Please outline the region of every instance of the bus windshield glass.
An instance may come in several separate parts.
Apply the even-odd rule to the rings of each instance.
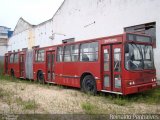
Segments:
[[[141,45],[137,44],[127,43],[125,46],[125,68],[128,70],[137,70],[150,69],[154,69],[153,51],[153,49],[151,45]]]

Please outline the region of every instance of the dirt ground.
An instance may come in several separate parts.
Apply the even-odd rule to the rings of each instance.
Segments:
[[[64,86],[50,85],[42,85],[32,82],[28,81],[24,82],[21,82],[25,80],[14,81],[0,80],[0,88],[1,92],[0,97],[0,113],[9,113],[22,114],[29,113],[34,114],[32,113],[54,114],[81,114],[85,113],[98,114],[125,114],[123,113],[132,114],[149,114],[147,113],[154,114],[160,114],[160,104],[153,104],[137,103],[133,103],[125,105],[119,105],[115,104],[109,99],[107,99],[108,93],[106,96],[106,94],[102,96],[99,95],[95,96],[85,94],[78,89],[63,87]]]

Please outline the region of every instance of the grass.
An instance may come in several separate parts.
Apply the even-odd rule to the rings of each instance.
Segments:
[[[16,102],[17,104],[22,106],[24,110],[31,110],[39,108],[38,107],[38,104],[34,101],[36,100],[30,100],[30,99],[26,101],[22,100],[21,96],[20,98],[19,96],[17,99],[16,97]]]
[[[160,88],[154,88],[154,89],[139,93],[129,95],[125,96],[124,96],[109,94],[104,97],[112,103],[122,106],[128,105],[134,103],[138,103],[153,104],[160,104]],[[102,96],[101,94],[100,96]]]
[[[9,98],[13,93],[9,91],[6,91],[1,88],[0,89],[0,98],[1,100],[5,98]]]
[[[13,98],[14,92],[13,91],[3,90],[5,89],[0,88],[0,100],[6,103],[10,106],[13,101],[12,96]]]
[[[99,96],[106,98],[108,100],[113,103],[118,105],[123,106],[133,103],[138,103],[155,104],[160,104],[160,88],[157,88],[143,92],[135,94],[124,96],[116,95],[112,94],[108,94],[100,93]],[[0,75],[0,79],[5,81],[16,82],[31,84],[33,84],[33,82],[30,82],[26,80],[22,80],[14,78],[12,78],[9,76]],[[59,85],[57,85],[56,89],[66,89],[66,87]],[[45,85],[38,84],[36,85],[40,85],[40,86],[49,88],[53,86]],[[86,96],[91,96],[89,95],[88,95]],[[76,94],[75,96],[77,96]]]
[[[38,107],[38,104],[34,101],[36,100],[30,100],[30,99],[25,101],[21,99],[23,98],[19,97],[15,98],[13,97],[15,93],[9,91],[3,90],[1,87],[0,89],[0,99],[4,102],[5,102],[9,105],[12,103],[16,103],[17,105],[21,105],[23,108],[23,110],[31,110],[39,108]]]
[[[38,108],[38,104],[34,101],[36,100],[24,100],[26,101],[22,100],[19,96],[18,98],[13,96],[16,94],[11,91],[8,91],[1,88],[0,89],[0,100],[1,100],[6,103],[10,106],[12,104],[16,103],[18,105],[22,106],[23,110],[34,110]],[[20,83],[18,82],[23,82],[29,84],[29,82],[25,80],[23,81],[19,79],[10,77],[11,76],[3,75],[3,66],[0,62],[0,81],[3,82],[1,81],[13,82]],[[10,108],[11,110],[11,107]]]
[[[124,106],[128,104],[128,101],[127,100],[120,97],[118,97],[112,100],[114,104],[121,105],[119,106]]]
[[[156,104],[160,104],[160,88],[157,88],[143,92],[135,94],[124,96],[116,95],[112,94],[108,94],[100,93],[99,96],[104,97],[113,103],[121,106],[124,106],[128,104],[135,103],[139,103]],[[16,78],[12,78],[9,76],[0,75],[0,80],[12,82],[22,83],[33,84],[33,82],[30,82],[26,80],[21,80]],[[56,89],[66,89],[66,87],[59,85],[57,85]],[[45,85],[38,84],[36,85],[40,85],[40,86],[49,88],[53,86]],[[74,92],[75,96],[77,96],[76,93],[75,94]],[[86,95],[89,96],[91,95]]]
[[[116,104],[120,106],[123,106],[134,103],[138,103],[153,104],[160,104],[160,88],[155,88],[157,89],[154,89],[147,91],[131,95],[124,96],[109,94],[100,93],[99,96],[100,96],[107,99],[108,100],[112,103]],[[0,62],[0,80],[2,80],[12,82],[17,82],[24,83],[22,82],[29,84],[33,84],[33,82],[29,82],[26,80],[21,80],[16,78],[12,78],[9,76],[3,75],[3,69],[4,67],[2,62]],[[84,110],[89,112],[87,113],[93,112],[93,111],[89,109],[94,109],[95,107],[96,106],[87,102],[82,104],[82,109],[84,109]],[[33,104],[33,101],[28,101],[25,108],[28,109],[32,108]],[[0,90],[0,98],[4,96],[5,94],[8,95],[6,92]],[[66,89],[66,87],[59,85],[58,84],[56,88],[61,90],[62,89]],[[45,85],[45,87],[50,88],[50,87],[49,83],[48,85]],[[77,95],[77,93],[74,93],[75,98]],[[39,85],[42,86],[44,87],[44,85]],[[90,96],[89,94],[88,96]]]
[[[160,104],[160,89],[159,88],[155,89],[154,89],[140,93],[135,94],[131,95],[123,96],[112,94],[104,93],[100,92],[97,96],[93,96],[89,94],[81,93],[79,89],[76,89],[70,92],[68,89],[66,93],[65,90],[59,92],[65,93],[63,94],[67,93],[67,97],[70,96],[77,99],[76,102],[71,99],[71,102],[70,101],[69,103],[70,99],[66,99],[67,103],[62,101],[57,101],[60,102],[60,103],[56,109],[66,106],[71,103],[70,107],[64,107],[70,109],[71,109],[70,112],[74,111],[75,114],[75,108],[71,105],[76,105],[81,114],[82,112],[90,116],[94,116],[101,114],[109,114],[110,112],[115,113],[122,113],[121,110],[123,111],[122,109],[128,107],[126,108],[134,112],[134,108],[132,109],[130,108],[134,105],[138,106],[142,103],[145,103],[141,105],[147,106],[150,104],[155,104],[152,107],[156,106]],[[2,76],[3,80],[1,81],[0,79],[1,84],[0,95],[0,100],[3,99],[2,103],[3,102],[7,104],[12,107],[17,106],[14,108],[19,108],[20,111],[21,109],[23,113],[31,111],[32,112],[41,108],[41,104],[37,104],[37,100],[33,100],[38,97],[36,97],[32,96],[31,99],[27,98],[22,98],[24,97],[18,95],[22,94],[27,88],[24,86],[30,86],[32,83],[32,87],[36,86],[45,88],[46,86],[47,88],[46,90],[54,88],[53,90],[59,91],[59,89],[66,89],[66,88],[62,86],[58,86],[58,85],[53,87],[49,84],[45,85],[42,85],[37,83],[33,85],[35,83],[26,80],[22,80],[14,78],[12,80],[10,77],[6,76]],[[8,90],[8,84],[13,86],[14,93],[11,96],[11,93],[6,93],[9,91],[4,91],[5,89]],[[3,89],[3,82],[6,85]],[[21,89],[21,92],[16,92]],[[48,106],[49,110],[47,112],[51,109]],[[17,86],[19,88],[16,90]],[[11,81],[12,82],[14,83],[12,85]],[[26,84],[21,84],[21,83],[25,83]],[[21,88],[20,84],[21,85],[23,86]],[[45,95],[46,99],[48,98]],[[55,104],[53,101],[53,105]],[[50,96],[49,93],[48,96]],[[155,108],[152,109],[155,110]],[[53,91],[48,91],[51,92]]]
[[[128,99],[134,101],[143,103],[156,104],[160,104],[160,88],[157,88],[147,91],[137,94],[130,96],[132,95],[128,96]]]
[[[84,113],[91,114],[95,114],[97,112],[95,112],[97,107],[89,102],[86,102],[84,103],[81,104],[82,109],[86,112]]]

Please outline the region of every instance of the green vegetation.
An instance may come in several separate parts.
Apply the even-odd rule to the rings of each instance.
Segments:
[[[97,107],[89,102],[86,102],[84,103],[81,104],[82,109],[86,112],[84,113],[91,114],[95,114],[96,113],[96,109]]]
[[[116,97],[118,98],[112,99],[113,103],[118,105],[123,106],[127,105],[128,101],[127,100],[120,97]]]
[[[156,88],[154,89],[140,93],[139,93],[132,95],[128,96],[128,99],[133,102],[135,101],[136,102],[146,103],[153,104],[160,104],[160,88]]]
[[[38,108],[38,104],[34,101],[36,100],[29,100],[25,101],[21,99],[23,98],[18,97],[17,99],[16,97],[16,102],[17,104],[22,106],[23,108],[23,109],[27,110],[31,110],[36,109]]]
[[[36,100],[29,100],[31,99],[27,100],[22,100],[22,98],[20,97],[16,98],[18,97],[14,97],[15,93],[10,91],[7,91],[1,88],[0,89],[0,100],[3,100],[1,101],[8,103],[6,104],[10,105],[14,103],[16,103],[18,105],[22,106],[24,110],[34,110],[38,108],[38,104],[34,101]]]
[[[99,96],[105,98],[111,102],[118,105],[123,106],[133,103],[139,103],[156,104],[160,104],[160,88],[157,88],[143,92],[130,95],[124,96],[112,94],[103,93],[99,93]],[[12,82],[23,83],[32,84],[36,82],[31,82],[26,80],[16,79],[18,78],[13,78],[9,76],[5,75],[4,77],[4,75],[0,75],[0,80]],[[47,84],[47,85],[36,84],[42,87],[52,88],[52,85]],[[62,89],[66,89],[66,87],[59,85],[58,84],[56,88],[60,90]],[[92,95],[87,94],[88,97]],[[75,94],[74,92],[75,96],[77,96],[76,93]]]
[[[105,93],[99,93],[98,95],[104,99],[108,101],[117,105],[122,106],[129,105],[133,103],[137,103],[154,104],[160,104],[160,88],[156,88],[154,89],[139,93],[125,96],[111,94]],[[20,83],[21,83],[25,82],[23,83],[32,84],[36,82],[31,82],[26,80],[16,79],[18,78],[13,78],[9,76],[5,75],[3,75],[3,69],[4,67],[2,62],[0,62],[0,81],[4,81]],[[91,114],[95,112],[97,108],[96,105],[92,104],[88,102],[81,104],[82,109],[86,112],[86,113]],[[27,101],[17,100],[19,104],[23,105],[25,110],[26,109],[32,109],[37,107],[37,104],[35,104],[35,101],[31,100]],[[8,91],[3,91],[5,90],[0,89],[0,99],[5,98],[10,98],[10,94],[13,94]],[[56,89],[60,90],[62,89],[66,89],[66,87],[65,86],[57,85]],[[52,85],[48,84],[46,85],[36,84],[43,87],[52,88]],[[76,91],[75,93],[74,91],[73,96],[77,97],[78,95]],[[91,95],[87,94],[88,97]]]
[[[106,99],[115,104],[122,106],[128,105],[134,103],[139,103],[154,104],[160,104],[160,88],[157,88],[143,92],[129,95],[125,96],[117,95],[110,94],[106,95],[105,96]],[[103,94],[99,95],[102,96],[102,95]]]
[[[0,89],[0,98],[1,100],[11,97],[11,96],[13,93],[9,91],[6,91],[1,88]]]

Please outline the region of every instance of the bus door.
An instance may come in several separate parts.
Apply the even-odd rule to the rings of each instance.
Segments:
[[[103,73],[103,90],[110,92],[116,92],[120,93],[122,92],[122,88],[121,73],[121,56],[122,46],[119,44],[114,44],[112,45],[106,45],[102,47],[102,65],[103,63],[102,67],[103,69],[102,75]]]
[[[8,64],[9,60],[8,62],[8,56],[5,56],[5,74],[9,73],[8,72]]]
[[[47,51],[47,55],[46,53],[47,57],[46,63],[47,67],[47,82],[54,82],[55,80],[55,51]]]
[[[25,71],[25,62],[24,59],[25,61],[24,55],[25,54],[20,54],[20,77],[24,77]]]

